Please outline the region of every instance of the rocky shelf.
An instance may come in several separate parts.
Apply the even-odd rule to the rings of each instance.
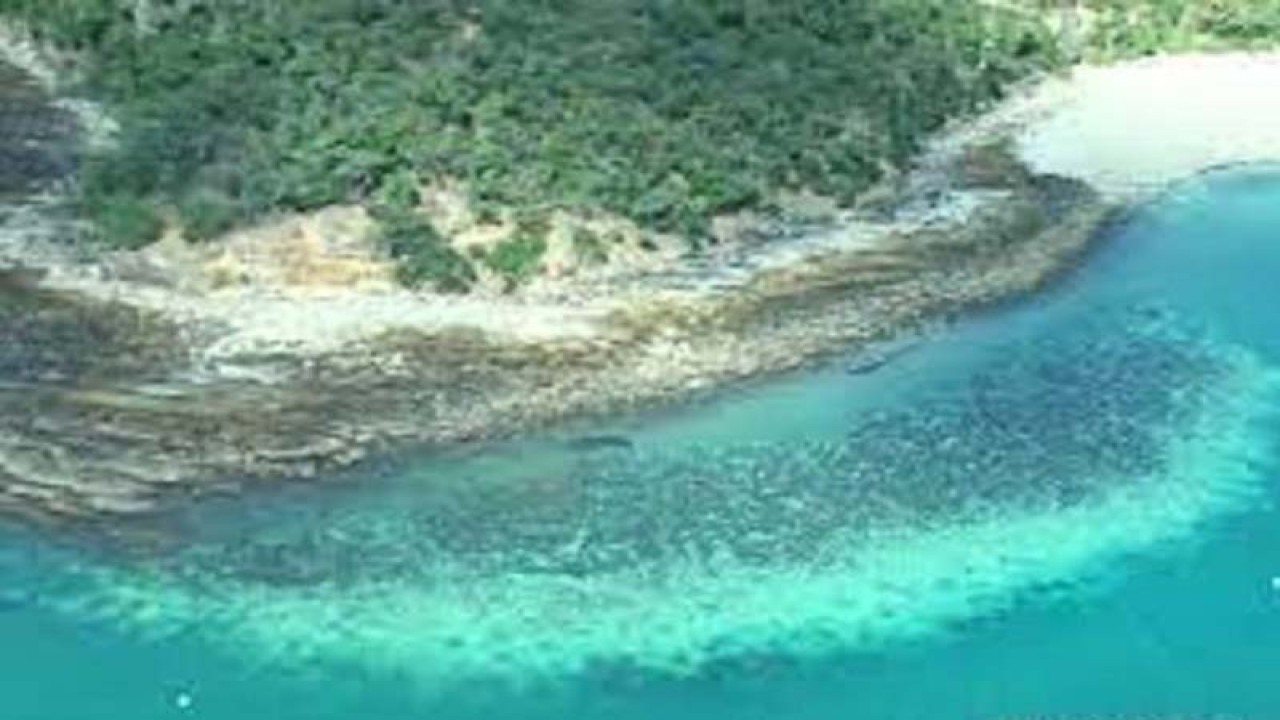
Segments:
[[[12,100],[0,121],[29,129],[0,136],[0,157],[22,159],[2,182],[11,223],[0,228],[7,263],[0,273],[0,512],[47,522],[84,521],[146,515],[203,494],[233,491],[273,479],[314,477],[394,449],[497,438],[572,418],[648,407],[881,341],[963,311],[1035,289],[1074,264],[1115,208],[1082,182],[1027,171],[999,132],[968,132],[939,143],[912,174],[884,190],[886,199],[874,213],[849,213],[821,231],[781,238],[711,259],[691,260],[685,269],[637,276],[621,286],[555,303],[503,298],[448,299],[383,288],[300,294],[257,288],[232,294],[120,273],[139,253],[76,256],[47,249],[66,244],[56,213],[57,182],[71,169],[67,120],[32,83],[8,68],[0,71],[0,93]]]

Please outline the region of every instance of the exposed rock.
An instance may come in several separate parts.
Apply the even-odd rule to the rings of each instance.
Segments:
[[[576,451],[621,450],[630,450],[634,448],[634,443],[626,437],[613,435],[590,435],[572,439],[566,444],[570,449]]]
[[[51,254],[38,271],[9,271],[0,282],[0,512],[57,521],[141,515],[209,493],[232,491],[273,478],[313,478],[394,447],[471,441],[516,433],[565,419],[672,401],[736,379],[795,367],[821,355],[873,342],[949,313],[1033,289],[1071,265],[1110,211],[1081,183],[1033,177],[996,146],[983,147],[980,170],[955,168],[974,161],[966,146],[934,156],[910,177],[895,179],[884,190],[894,209],[879,220],[844,215],[820,233],[727,245],[696,260],[665,249],[636,251],[629,241],[605,243],[611,262],[599,272],[573,259],[575,230],[606,239],[616,220],[557,215],[550,256],[574,282],[539,281],[518,297],[449,299],[392,288],[366,212],[353,206],[279,219],[205,245],[190,246],[173,234],[149,250],[72,264]],[[583,450],[630,447],[625,438],[582,438],[570,445]],[[444,222],[467,223],[465,209],[439,210]],[[646,258],[628,265],[633,250]]]

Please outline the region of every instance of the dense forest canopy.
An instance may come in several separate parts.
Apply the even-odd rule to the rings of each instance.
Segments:
[[[1274,48],[1280,38],[1280,0],[1093,0],[1080,3],[1089,13],[1089,55],[1095,59],[1109,59],[1153,54],[1164,51],[1247,49]]]
[[[470,0],[0,0],[0,12],[89,61],[83,90],[106,103],[123,127],[116,146],[84,163],[79,198],[101,242],[134,247],[155,240],[166,221],[179,223],[189,239],[205,238],[274,212],[358,201],[376,210],[407,281],[465,287],[470,268],[415,210],[421,184],[448,180],[463,188],[481,216],[514,218],[522,229],[509,259],[517,265],[538,254],[546,217],[554,210],[614,213],[653,231],[680,234],[695,246],[706,240],[711,217],[747,208],[770,211],[781,191],[808,191],[849,203],[890,167],[903,165],[924,137],[948,120],[995,101],[1012,81],[1064,63],[1063,47],[1045,10],[1071,10],[1076,3],[986,3],[939,0]],[[1148,52],[1167,45],[1198,46],[1208,37],[1243,43],[1274,36],[1280,1],[1110,0],[1090,3],[1090,51],[1110,55]]]

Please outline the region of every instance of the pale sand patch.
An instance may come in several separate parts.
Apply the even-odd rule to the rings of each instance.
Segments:
[[[1111,198],[1133,201],[1189,176],[1215,167],[1253,162],[1280,161],[1280,54],[1236,54],[1212,55],[1170,55],[1111,66],[1078,67],[1068,78],[1048,81],[1014,103],[1027,120],[1017,138],[1020,154],[1033,171],[1063,175],[1085,181]]]

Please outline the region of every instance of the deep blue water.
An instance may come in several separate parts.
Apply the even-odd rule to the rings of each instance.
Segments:
[[[871,374],[851,374],[839,363],[745,388],[690,407],[454,456],[410,459],[325,488],[301,485],[196,509],[162,528],[184,539],[144,553],[96,553],[13,529],[0,538],[0,718],[16,720],[429,718],[640,719],[1276,718],[1280,716],[1280,583],[1276,399],[1280,381],[1280,173],[1265,169],[1217,174],[1185,184],[1115,228],[1081,272],[1045,296],[956,324]],[[596,450],[569,449],[564,439],[579,432],[628,438]]]

